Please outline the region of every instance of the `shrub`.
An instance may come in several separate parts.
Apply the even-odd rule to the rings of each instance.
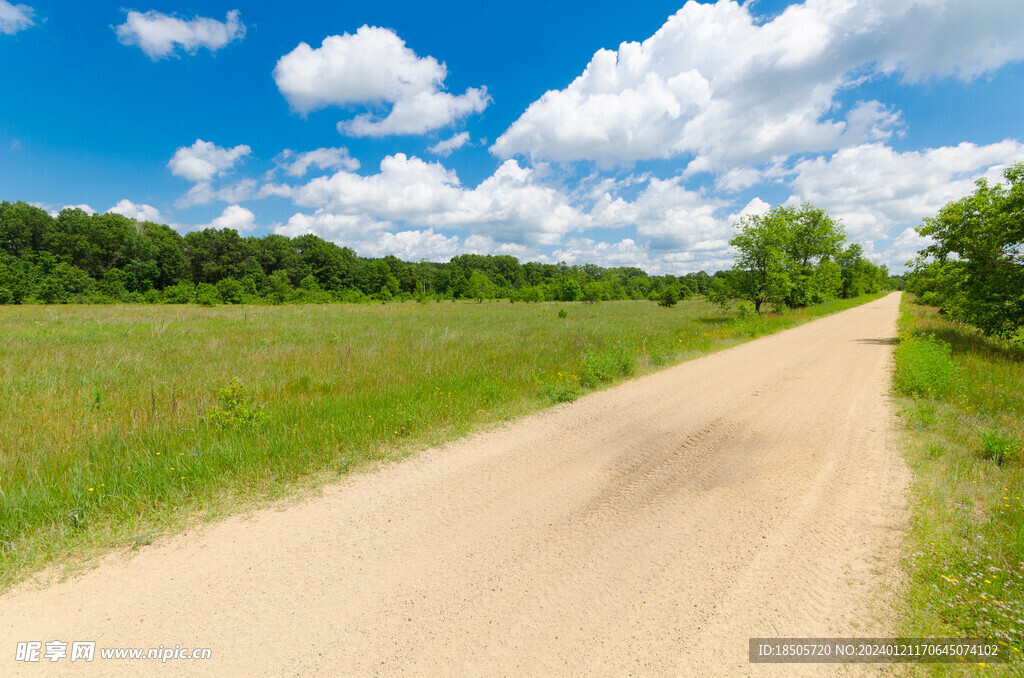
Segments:
[[[266,414],[262,407],[257,407],[250,404],[248,396],[242,384],[238,379],[234,378],[228,386],[218,391],[218,403],[207,409],[204,415],[205,422],[221,428],[237,429],[246,426],[260,424],[266,420]]]
[[[187,304],[195,301],[195,288],[191,283],[185,282],[181,282],[164,289],[163,294],[164,303],[171,304]]]
[[[568,315],[568,313],[566,309],[565,308],[561,308],[558,313],[558,317],[561,319],[566,319]]]
[[[898,391],[903,394],[930,397],[945,395],[954,385],[956,377],[956,366],[951,357],[951,349],[950,345],[929,335],[902,340],[895,350],[896,366],[895,384]]]
[[[220,297],[225,303],[232,304],[241,304],[244,300],[245,289],[240,281],[233,278],[224,278],[216,283],[216,288]]]
[[[196,302],[201,305],[206,306],[212,306],[220,304],[222,300],[217,288],[213,285],[208,283],[200,283],[196,288]]]

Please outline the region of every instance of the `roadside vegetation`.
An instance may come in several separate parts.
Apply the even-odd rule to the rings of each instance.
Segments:
[[[573,398],[621,379],[711,352],[876,298],[870,295],[762,317],[692,299],[672,306],[630,301],[590,304],[470,302],[203,307],[131,305],[104,306],[32,305],[0,307],[0,464],[0,587],[45,565],[118,547],[139,545],[195,519],[232,513],[302,488],[309,489],[360,468],[451,440],[481,427]]]
[[[908,590],[900,634],[906,637],[987,637],[1000,643],[1018,664],[986,669],[985,675],[1020,675],[1024,649],[1024,349],[939,315],[936,309],[905,302],[900,325],[896,379],[902,413],[909,429],[908,460],[915,474],[907,558]],[[979,668],[926,663],[915,670],[928,675],[977,675]]]
[[[916,670],[927,675],[998,675],[1021,675],[1024,664],[1024,249],[1024,163],[1016,163],[1004,172],[1005,183],[991,185],[980,179],[973,194],[948,204],[916,230],[933,241],[916,259],[907,287],[916,303],[904,300],[896,358],[895,385],[909,431],[908,458],[915,473],[907,563],[909,580],[902,633],[907,636],[989,638],[999,643],[1013,663],[1000,666],[919,665]]]

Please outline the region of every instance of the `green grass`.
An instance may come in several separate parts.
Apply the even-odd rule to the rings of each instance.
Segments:
[[[998,667],[963,666],[932,664],[915,666],[912,670],[920,675],[1024,675],[1024,497],[1024,349],[984,337],[970,327],[949,322],[931,309],[909,304],[905,296],[897,358],[896,385],[909,433],[908,459],[914,471],[911,529],[908,536],[906,566],[908,579],[901,633],[908,637],[978,637],[996,639],[1016,662]]]
[[[51,563],[73,563],[109,549],[148,543],[156,534],[182,528],[191,520],[220,516],[314,488],[352,470],[454,439],[476,429],[580,396],[583,392],[867,301],[871,296],[759,319],[741,319],[696,299],[667,309],[649,301],[574,305],[566,317],[559,317],[559,304],[459,303],[253,307],[139,306],[5,306],[0,314],[0,589]]]

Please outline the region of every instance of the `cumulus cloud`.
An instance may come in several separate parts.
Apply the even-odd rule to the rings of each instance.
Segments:
[[[552,252],[552,258],[557,261],[563,261],[572,265],[582,265],[590,263],[605,267],[638,267],[652,273],[658,266],[647,250],[639,245],[632,239],[627,238],[616,242],[602,242],[589,238],[581,237],[570,239]]]
[[[339,132],[356,136],[380,136],[398,134],[419,134],[448,125],[469,115],[483,111],[491,101],[485,87],[469,88],[461,95],[453,95],[443,90],[448,68],[432,56],[420,57],[395,33],[388,29],[364,25],[354,34],[333,35],[325,38],[317,49],[303,42],[279,60],[274,70],[274,78],[280,91],[295,110],[305,113],[331,106],[390,106],[390,111],[382,118],[374,112],[363,113],[338,125]]]
[[[870,242],[886,240],[892,227],[918,223],[925,217],[933,215],[946,203],[974,192],[974,180],[983,176],[996,180],[1007,163],[1024,159],[1024,144],[1012,139],[988,145],[965,144],[901,153],[882,143],[867,144],[840,150],[829,157],[819,157],[798,162],[792,182],[793,202],[810,201],[843,221],[852,239]]]
[[[912,82],[948,76],[969,80],[1024,56],[1024,16],[1015,0],[992,0],[981,5],[950,0],[812,0],[792,6],[766,23],[751,13],[756,4],[722,0],[712,5],[689,2],[643,43],[625,42],[616,50],[599,49],[582,74],[564,89],[549,91],[532,104],[497,140],[491,150],[501,158],[521,154],[554,161],[589,160],[608,165],[675,156],[694,156],[688,171],[716,171],[739,166],[752,166],[800,153],[815,153],[887,139],[900,123],[899,113],[876,101],[860,102],[848,112],[837,111],[836,93],[877,74],[897,74]],[[736,174],[725,185],[737,189],[750,179]]]
[[[427,149],[430,153],[444,157],[450,156],[452,152],[466,145],[470,139],[470,134],[465,131],[454,135],[447,139],[442,140]]]
[[[731,222],[737,215],[725,215],[729,203],[686,188],[679,177],[661,180],[648,176],[592,180],[592,185],[571,193],[563,189],[541,168],[522,167],[515,159],[506,160],[492,175],[473,188],[463,186],[455,172],[438,163],[398,154],[384,158],[378,173],[365,176],[343,170],[294,187],[274,186],[274,193],[290,197],[297,206],[315,208],[314,214],[297,214],[278,230],[283,233],[315,232],[328,239],[349,244],[361,252],[381,252],[385,244],[388,253],[413,252],[398,245],[422,242],[429,256],[467,252],[505,253],[542,261],[548,248],[554,248],[556,260],[583,257],[586,250],[594,242],[592,261],[625,262],[635,253],[634,265],[699,269],[702,262],[726,262]],[[636,236],[624,238],[613,248],[597,242],[594,231],[625,228]],[[746,209],[755,210],[766,204],[754,199]],[[626,190],[635,197],[622,197]]]
[[[310,215],[296,213],[286,223],[275,228],[276,233],[292,237],[310,233],[356,250],[360,255],[378,257],[390,254],[406,260],[417,260],[425,258],[435,261],[444,261],[464,251],[463,242],[458,236],[447,236],[430,229],[400,229],[390,222],[373,219],[364,215],[352,215],[338,214],[321,209]]]
[[[210,228],[219,229],[228,228],[233,229],[243,234],[254,230],[258,227],[255,221],[255,216],[253,212],[246,208],[236,205],[230,205],[223,210],[222,214],[214,219],[209,225]]]
[[[229,149],[220,147],[213,143],[197,139],[192,146],[178,148],[167,165],[173,174],[194,182],[208,182],[232,168],[238,160],[250,154],[252,149],[247,145],[239,145]]]
[[[96,214],[99,212],[87,204],[65,204],[58,210],[51,211],[50,214],[55,217],[61,212],[65,210],[80,210],[89,214]]]
[[[885,254],[888,263],[897,265],[913,260],[919,252],[934,243],[933,239],[920,236],[914,227],[908,227],[896,236]]]
[[[256,197],[266,197],[257,180],[250,178],[244,178],[221,187],[216,187],[210,182],[200,182],[193,185],[187,193],[175,201],[175,206],[179,208],[208,204],[214,200],[218,200],[228,203],[236,203],[252,199]]]
[[[288,149],[282,153],[280,159],[283,167],[288,174],[294,177],[300,177],[306,174],[310,167],[322,170],[339,168],[352,171],[359,169],[360,165],[359,161],[351,156],[347,148],[339,147],[337,148],[319,148],[312,151],[296,153]]]
[[[150,205],[142,203],[135,203],[127,199],[122,199],[114,206],[108,209],[107,212],[120,214],[131,219],[135,219],[139,221],[148,221],[160,224],[167,223],[165,219],[160,213],[158,209]]]
[[[588,217],[572,204],[565,193],[536,180],[536,170],[522,167],[514,160],[505,161],[493,174],[472,190],[462,186],[456,173],[435,162],[429,163],[419,158],[398,154],[383,158],[378,174],[366,176],[342,170],[329,177],[319,177],[289,191],[294,202],[300,206],[323,208],[335,214],[366,215],[374,219],[407,223],[429,228],[473,228],[474,232],[505,242],[553,245],[567,232],[587,226]]]
[[[34,10],[31,7],[23,4],[14,5],[6,0],[0,0],[0,34],[12,35],[33,25]]]
[[[328,177],[318,177],[295,189],[292,196],[295,203],[301,206],[326,208],[333,212],[352,215],[365,214],[377,219],[390,220],[423,221],[453,211],[463,192],[456,174],[437,163],[428,163],[418,158],[399,153],[381,160],[379,174],[365,176],[347,171],[340,171]]]
[[[225,21],[221,22],[211,18],[197,17],[187,20],[152,10],[145,12],[129,11],[125,23],[116,27],[117,37],[122,44],[138,46],[154,61],[177,53],[179,46],[184,53],[195,54],[200,47],[215,51],[234,41],[244,38],[246,29],[239,19],[239,10],[232,10],[227,13]]]

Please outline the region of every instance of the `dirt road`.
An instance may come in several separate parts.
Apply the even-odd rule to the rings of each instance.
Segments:
[[[891,439],[888,389],[899,294],[640,379],[329,487],[321,498],[217,524],[159,543],[127,559],[117,556],[77,578],[38,591],[24,586],[0,597],[0,675],[153,675],[270,676],[355,675],[794,675],[796,667],[747,664],[749,636],[866,636],[888,630],[872,620],[866,604],[891,582],[893,549],[902,516],[908,473]],[[130,647],[211,648],[209,661],[103,660],[31,664],[15,662],[16,641],[95,641],[97,648]],[[802,668],[815,675],[836,673],[835,665]]]

